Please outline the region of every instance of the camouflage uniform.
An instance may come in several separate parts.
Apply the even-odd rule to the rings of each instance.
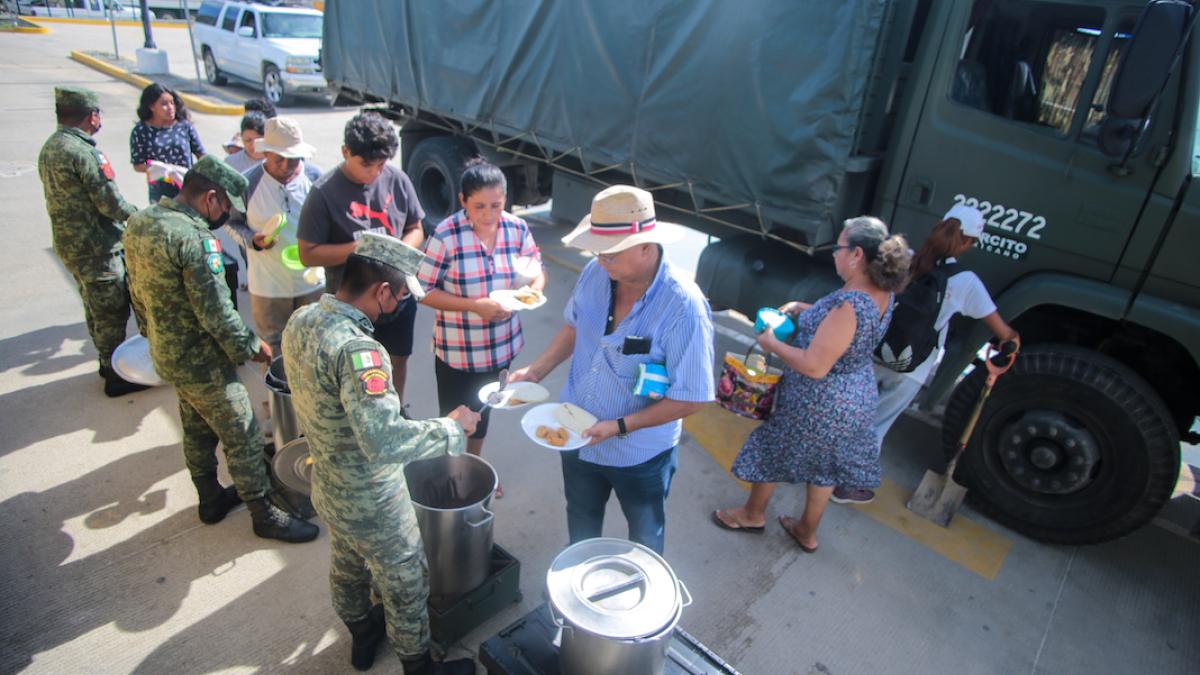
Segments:
[[[372,338],[373,325],[361,311],[327,293],[316,303],[295,311],[282,336],[294,408],[306,433],[313,461],[313,504],[327,525],[332,543],[330,582],[335,612],[348,624],[364,620],[370,609],[371,583],[383,599],[389,639],[402,659],[421,654],[429,649],[429,626],[426,605],[429,591],[427,561],[403,471],[406,462],[446,454],[461,454],[466,447],[463,428],[447,418],[411,422],[402,414],[401,403],[392,384],[391,365],[384,347]],[[407,249],[416,255],[415,272],[421,256],[415,249]]]
[[[182,422],[185,462],[193,478],[217,472],[215,449],[219,440],[223,443],[231,475],[239,495],[245,502],[265,496],[269,486],[262,453],[261,432],[254,417],[248,392],[237,376],[236,366],[258,354],[260,339],[248,329],[233,306],[225,279],[220,245],[202,216],[190,207],[167,197],[129,219],[125,240],[130,289],[135,307],[144,314],[151,355],[157,374],[175,387]]]
[[[83,304],[88,331],[97,350],[102,368],[110,367],[112,351],[124,341],[130,306],[124,263],[121,256],[123,224],[137,209],[123,199],[115,182],[113,169],[107,157],[98,149],[92,136],[79,128],[60,126],[45,142],[39,154],[38,167],[51,224],[54,251],[74,279]],[[81,108],[98,108],[95,94],[87,90],[59,87],[56,91],[56,103]]]

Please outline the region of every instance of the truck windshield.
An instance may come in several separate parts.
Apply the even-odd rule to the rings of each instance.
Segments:
[[[321,38],[323,17],[319,16],[300,14],[278,13],[262,13],[263,36],[267,38]]]

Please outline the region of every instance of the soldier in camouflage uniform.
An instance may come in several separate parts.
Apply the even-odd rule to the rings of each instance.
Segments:
[[[413,421],[406,418],[392,380],[392,367],[385,348],[373,338],[373,320],[394,310],[407,295],[424,295],[415,277],[424,255],[391,236],[366,232],[349,258],[338,293],[295,311],[283,333],[283,344],[293,404],[306,435],[313,460],[313,505],[326,523],[332,545],[330,579],[334,608],[352,634],[351,664],[360,671],[370,667],[386,629],[407,673],[475,673],[471,659],[436,663],[431,660],[427,600],[429,591],[427,560],[404,475],[404,464],[418,459],[464,452],[466,435],[472,433],[480,415],[461,405],[446,418]],[[371,582],[384,603],[370,606]]]
[[[220,244],[211,231],[224,223],[232,206],[244,211],[243,196],[248,181],[228,165],[207,155],[188,172],[177,198],[166,198],[129,218],[125,238],[130,290],[133,302],[144,317],[150,352],[157,374],[175,387],[182,423],[185,462],[200,496],[199,519],[208,524],[219,522],[235,504],[245,501],[250,509],[255,535],[291,542],[311,541],[319,534],[316,526],[293,517],[268,500],[269,481],[263,459],[261,437],[247,390],[237,377],[236,366],[243,361],[270,362],[270,347],[248,329],[233,306],[225,279]],[[219,441],[223,444],[236,491],[218,484],[215,449]]]
[[[114,180],[114,171],[106,155],[97,148],[93,136],[102,126],[97,94],[89,90],[73,87],[57,87],[55,91],[55,104],[58,127],[45,143],[39,154],[38,167],[51,224],[54,251],[74,279],[83,304],[87,328],[99,356],[99,373],[105,380],[105,394],[112,398],[147,388],[124,380],[111,369],[112,352],[124,341],[130,308],[122,250],[123,222],[137,210],[123,199]]]

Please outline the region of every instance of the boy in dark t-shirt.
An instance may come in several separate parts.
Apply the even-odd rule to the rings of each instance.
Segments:
[[[404,172],[388,163],[398,149],[399,139],[391,123],[377,113],[366,112],[355,116],[346,124],[342,151],[344,160],[337,170],[329,171],[315,182],[303,205],[297,234],[300,259],[307,266],[325,266],[327,293],[335,293],[340,285],[344,266],[364,231],[391,235],[416,248],[422,248],[424,234],[421,225],[424,214],[409,178]],[[389,350],[396,392],[403,398],[407,359],[412,352],[414,323],[417,303],[410,297],[400,303],[395,314],[381,316],[375,326],[375,338]]]

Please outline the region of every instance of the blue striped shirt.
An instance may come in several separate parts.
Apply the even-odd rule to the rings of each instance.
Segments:
[[[576,332],[571,368],[561,399],[578,405],[602,420],[613,420],[630,415],[653,404],[653,400],[632,394],[639,363],[655,362],[665,364],[670,382],[666,397],[677,401],[706,402],[715,397],[713,371],[714,347],[711,311],[707,300],[695,284],[683,278],[664,257],[651,285],[611,334],[604,335],[612,293],[608,274],[594,259],[583,269],[564,311],[564,319]],[[638,465],[678,444],[683,426],[680,419],[665,424],[633,431],[624,439],[615,437],[580,449],[581,460],[606,466],[623,467]],[[630,355],[621,353],[626,336],[649,338],[649,353]]]

